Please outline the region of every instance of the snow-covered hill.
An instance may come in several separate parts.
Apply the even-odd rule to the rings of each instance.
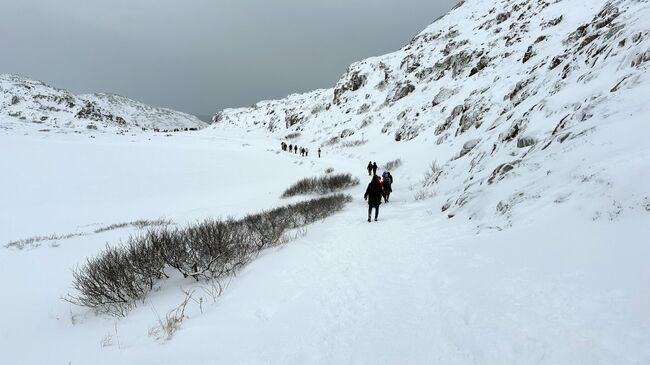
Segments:
[[[21,128],[58,129],[126,129],[157,128],[161,129],[202,128],[207,125],[194,116],[165,108],[156,108],[121,96],[103,93],[84,95],[74,95],[67,91],[54,88],[42,82],[15,75],[3,74],[0,77],[0,128],[5,129]]]
[[[398,52],[353,63],[334,88],[293,95],[281,100],[261,101],[251,108],[227,109],[216,114],[212,128],[223,129],[231,126],[262,129],[279,138],[291,133],[298,144],[316,148],[384,161],[401,158],[408,167],[422,171],[422,181],[411,181],[412,187],[419,196],[435,195],[437,208],[451,217],[462,213],[466,219],[489,220],[485,225],[500,228],[511,225],[513,212],[523,205],[535,210],[576,198],[589,207],[582,214],[598,219],[615,216],[624,211],[647,212],[650,193],[645,185],[628,181],[634,174],[641,181],[650,179],[647,160],[650,131],[646,118],[650,111],[646,98],[650,93],[649,63],[650,57],[650,8],[646,1],[626,0],[597,1],[585,0],[504,0],[496,2],[470,0],[461,4],[415,37]],[[583,185],[593,185],[599,193],[598,198],[580,192]]]

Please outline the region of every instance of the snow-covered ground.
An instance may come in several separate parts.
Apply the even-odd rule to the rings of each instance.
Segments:
[[[98,253],[107,243],[114,245],[139,232],[133,226],[95,234],[94,229],[116,223],[163,217],[179,225],[214,216],[239,215],[286,203],[278,196],[299,177],[319,175],[328,167],[366,179],[366,155],[381,161],[382,148],[355,153],[326,150],[324,156],[303,158],[280,151],[278,141],[259,133],[240,134],[234,131],[218,135],[202,132],[172,136],[96,134],[95,138],[76,134],[0,135],[0,188],[4,192],[0,206],[0,241],[4,243],[37,235],[85,233],[75,237],[42,241],[23,249],[0,247],[0,275],[3,291],[0,348],[2,363],[41,364],[186,364],[425,363],[466,364],[541,363],[642,364],[650,361],[650,276],[647,213],[630,210],[615,219],[595,220],[580,212],[586,200],[575,199],[524,215],[505,231],[478,229],[465,215],[448,219],[431,200],[416,201],[407,184],[421,176],[421,169],[404,166],[392,171],[396,181],[391,202],[382,206],[379,223],[366,223],[366,205],[362,198],[365,182],[349,191],[356,199],[341,213],[308,227],[306,232],[285,245],[266,251],[232,279],[222,296],[213,301],[208,285],[172,277],[124,319],[99,316],[59,299],[71,290],[71,269]],[[181,289],[195,292],[180,330],[169,341],[159,341],[154,334],[158,319],[184,299]],[[581,186],[583,196],[599,193],[591,184]],[[644,162],[649,155],[637,155]]]

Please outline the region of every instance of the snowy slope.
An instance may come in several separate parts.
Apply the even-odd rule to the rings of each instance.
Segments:
[[[206,124],[192,115],[163,108],[155,108],[121,96],[109,94],[74,95],[64,90],[54,88],[41,82],[15,75],[3,74],[0,77],[0,129],[13,129],[35,128],[44,129],[134,129],[148,128],[170,129],[181,128],[203,128]]]
[[[410,181],[421,195],[436,195],[436,209],[484,222],[486,227],[508,227],[519,206],[526,205],[533,210],[577,198],[588,206],[582,214],[598,219],[625,211],[643,212],[649,198],[647,187],[639,182],[650,178],[646,157],[649,153],[647,139],[650,134],[645,117],[649,112],[646,95],[650,94],[649,64],[650,56],[650,8],[646,2],[629,0],[597,1],[584,0],[487,2],[475,0],[463,3],[419,34],[405,47],[394,53],[361,61],[351,65],[334,88],[292,95],[285,99],[260,102],[251,108],[227,109],[216,114],[212,128],[220,130],[235,127],[264,129],[278,138],[296,132],[302,135],[292,140],[313,150],[320,146],[329,151],[384,161],[400,158],[411,167],[421,169],[424,181]],[[579,196],[581,185],[597,185],[600,193],[595,200],[590,196]],[[432,161],[442,170],[429,176],[423,176]],[[639,174],[637,182],[631,181],[632,171]]]

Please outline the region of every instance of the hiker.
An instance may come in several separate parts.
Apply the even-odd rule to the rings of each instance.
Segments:
[[[281,149],[284,151],[286,151],[286,148],[287,146],[285,142],[282,142],[281,145]]]
[[[292,152],[293,146],[292,144],[289,144],[289,150],[287,151]]]
[[[367,168],[369,176],[372,176],[372,163],[373,162],[369,161]]]
[[[386,171],[382,174],[383,180],[382,178],[382,183],[384,191],[384,202],[387,203],[389,199],[390,194],[392,191],[392,183],[393,181],[390,172]]]
[[[375,208],[375,221],[379,220],[378,219],[379,209],[384,191],[382,185],[380,181],[380,177],[375,175],[370,182],[367,187],[366,191],[364,195],[364,200],[368,200],[368,222],[371,222],[371,217],[372,209]]]
[[[305,148],[305,157],[308,157],[308,150],[309,149]]]
[[[378,167],[375,161],[372,165],[372,174],[375,175],[376,175],[376,170],[377,172]]]
[[[297,154],[298,148],[298,147],[296,144],[294,147],[294,154]]]
[[[319,147],[318,152],[318,158],[322,157],[321,156],[321,150]]]

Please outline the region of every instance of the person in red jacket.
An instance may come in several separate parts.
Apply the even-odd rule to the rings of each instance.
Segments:
[[[368,209],[368,222],[371,222],[371,217],[372,209],[375,208],[375,221],[378,221],[379,207],[381,203],[384,192],[382,185],[380,181],[380,177],[375,175],[370,182],[367,187],[366,191],[364,195],[364,199],[368,201],[369,208]]]

